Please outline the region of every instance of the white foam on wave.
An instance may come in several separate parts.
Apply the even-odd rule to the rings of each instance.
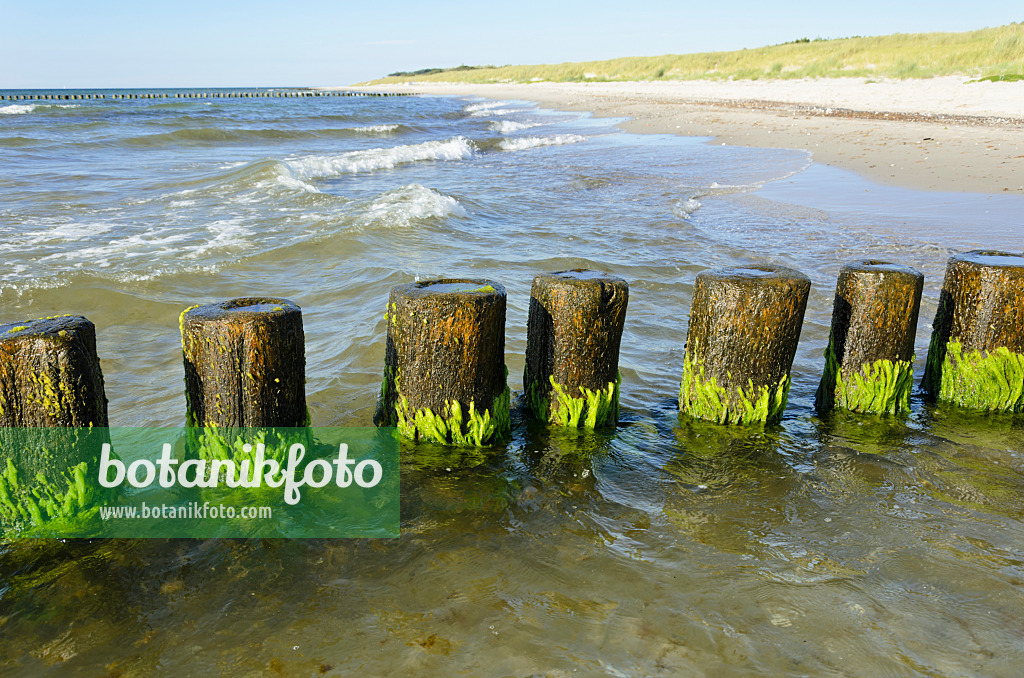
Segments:
[[[356,222],[357,227],[380,225],[387,227],[408,227],[414,222],[429,219],[442,219],[450,216],[459,217],[467,217],[467,211],[455,198],[417,184],[410,184],[384,193],[376,197],[359,217]]]
[[[12,115],[19,114],[27,114],[42,108],[80,108],[82,105],[72,104],[43,104],[34,103],[30,104],[12,104],[0,107],[0,114]]]
[[[515,151],[528,149],[543,146],[571,144],[585,141],[586,137],[574,134],[558,134],[560,135],[542,136],[532,136],[507,139],[502,140],[498,145],[501,149],[508,151]]]
[[[691,197],[683,201],[678,202],[673,208],[673,212],[678,216],[684,219],[689,219],[693,213],[702,207],[702,203],[694,197]]]
[[[10,115],[19,114],[25,114],[30,113],[35,110],[38,106],[37,104],[27,104],[23,105],[15,104],[0,107],[0,114]]]
[[[307,156],[285,160],[287,165],[294,171],[296,178],[305,179],[320,177],[327,177],[392,168],[402,164],[431,160],[442,160],[446,161],[467,159],[473,155],[474,147],[470,141],[463,137],[458,137],[443,141],[430,141],[417,144],[348,152],[337,155],[325,156]]]
[[[387,134],[396,131],[401,126],[397,124],[379,124],[377,125],[366,126],[351,128],[352,131],[365,134]]]
[[[320,193],[320,190],[315,186],[302,180],[295,176],[289,166],[281,164],[275,167],[274,175],[271,178],[260,181],[255,184],[255,188],[260,189],[266,189],[276,187],[281,187],[288,190],[299,191],[309,193]]]
[[[532,109],[520,108],[492,108],[488,109],[475,111],[469,114],[473,117],[484,117],[506,115],[517,113],[530,112]]]
[[[490,121],[490,128],[494,131],[500,134],[507,134],[539,126],[543,123],[528,123],[508,120]]]
[[[504,107],[512,103],[508,101],[486,101],[484,102],[470,104],[464,107],[463,111],[471,114],[483,111]]]

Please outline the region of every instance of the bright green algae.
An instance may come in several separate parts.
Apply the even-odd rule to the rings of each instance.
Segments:
[[[510,431],[510,389],[506,386],[502,394],[494,399],[493,410],[478,411],[473,400],[465,407],[457,400],[447,400],[444,414],[436,414],[426,407],[410,413],[408,401],[404,396],[396,403],[397,426],[400,433],[409,439],[456,445],[482,447],[507,438]]]
[[[834,384],[834,407],[841,408],[860,413],[896,414],[910,411],[909,400],[913,385],[913,369],[914,357],[907,361],[879,360],[861,365],[860,369],[851,376],[849,382],[843,378],[842,372],[831,341],[825,351],[826,364],[822,384],[823,389]]]
[[[35,474],[34,483],[22,479],[12,460],[8,458],[4,469],[0,473],[0,524],[4,529],[4,537],[15,537],[44,536],[50,532],[65,534],[72,531],[75,524],[83,524],[95,518],[99,510],[96,501],[103,493],[95,479],[88,473],[89,467],[86,462],[81,462],[65,471],[58,480],[51,480],[42,471]]]
[[[1024,354],[1017,353],[1004,346],[986,352],[975,350],[964,352],[961,342],[949,341],[940,365],[936,365],[938,357],[935,350],[929,351],[929,373],[932,380],[939,379],[938,398],[968,409],[1005,412],[1024,412]]]
[[[386,414],[380,425],[397,426],[400,434],[409,439],[426,441],[447,445],[483,447],[507,439],[511,431],[510,414],[510,389],[506,386],[502,394],[494,398],[492,410],[479,411],[472,400],[467,406],[456,400],[446,401],[445,411],[439,415],[426,407],[411,413],[407,397],[403,396],[396,399],[393,417]],[[399,393],[400,374],[393,374],[391,367],[385,367],[385,374],[381,387],[380,401],[382,405],[386,403],[389,389],[393,388]]]
[[[748,388],[737,387],[733,390],[718,386],[716,378],[706,379],[703,365],[695,366],[688,355],[684,358],[684,368],[680,387],[679,402],[680,410],[694,417],[723,424],[773,423],[781,419],[787,401],[790,379],[785,373],[774,387],[754,387],[752,380],[748,380]]]
[[[531,382],[532,386],[527,395],[527,402],[534,416],[541,421],[567,427],[594,429],[617,424],[619,412],[619,396],[622,374],[618,374],[615,381],[610,381],[604,389],[592,389],[580,387],[581,397],[574,397],[568,394],[566,387],[556,382],[553,375],[549,376],[549,382],[553,390],[545,395],[535,382]],[[557,398],[552,409],[548,396],[552,391]]]

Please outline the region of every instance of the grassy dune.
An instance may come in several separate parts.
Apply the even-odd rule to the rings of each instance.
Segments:
[[[382,78],[371,82],[378,84],[405,82],[445,82],[496,83],[546,81],[559,82],[660,80],[794,78],[834,77],[923,78],[944,75],[982,77],[1024,73],[1024,21],[1003,26],[959,33],[923,33],[806,41],[728,52],[713,52],[652,57],[628,57],[609,60],[558,64],[446,69],[435,73]]]

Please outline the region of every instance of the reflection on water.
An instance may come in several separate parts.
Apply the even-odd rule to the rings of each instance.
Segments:
[[[906,417],[813,416],[813,395],[823,367],[836,273],[846,260],[869,257],[915,265],[927,275],[917,348],[919,378],[945,259],[956,250],[927,227],[940,218],[962,224],[971,206],[944,205],[946,218],[912,209],[920,194],[901,192],[889,218],[876,206],[868,222],[830,205],[827,211],[769,200],[756,187],[805,167],[805,153],[705,146],[698,140],[616,135],[602,123],[516,109],[473,109],[454,99],[355,101],[330,126],[403,125],[374,134],[311,135],[325,123],[294,100],[199,103],[116,113],[120,122],[145,128],[118,132],[101,109],[76,109],[65,131],[99,155],[80,182],[50,166],[61,145],[11,146],[12,164],[41,182],[39,193],[0,184],[2,225],[18,237],[2,291],[3,322],[74,311],[95,322],[114,425],[176,425],[184,416],[178,313],[193,304],[261,294],[292,299],[304,308],[309,405],[315,425],[368,425],[382,376],[387,294],[391,286],[444,275],[497,280],[508,289],[507,360],[512,390],[520,390],[530,285],[536,272],[598,267],[631,282],[630,306],[621,350],[623,423],[606,433],[552,430],[514,416],[511,443],[482,451],[403,444],[401,538],[392,540],[130,540],[79,542],[24,541],[0,547],[0,671],[4,676],[295,675],[770,675],[853,676],[1018,675],[1024,634],[1024,418],[926,406],[917,397]],[[778,426],[727,428],[679,417],[675,403],[694,276],[708,266],[755,267],[770,262],[806,271],[813,283],[786,416]],[[292,129],[296,134],[231,136],[214,148],[166,136],[198,115],[204,128]],[[43,140],[62,113],[49,111],[46,126],[10,135]],[[501,120],[519,141],[503,151],[492,134]],[[157,139],[141,162],[137,143],[118,145],[118,135]],[[588,136],[572,144],[528,140],[558,133]],[[110,266],[80,266],[80,251],[91,248]],[[956,245],[985,246],[984,234],[959,233]]]

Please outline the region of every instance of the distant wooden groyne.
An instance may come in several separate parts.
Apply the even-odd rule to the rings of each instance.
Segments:
[[[412,92],[374,92],[319,90],[269,90],[267,91],[251,91],[181,92],[81,93],[67,94],[43,93],[37,94],[0,94],[0,101],[89,100],[166,99],[212,99],[261,98],[305,98],[334,97],[382,97],[411,96],[417,94]]]

